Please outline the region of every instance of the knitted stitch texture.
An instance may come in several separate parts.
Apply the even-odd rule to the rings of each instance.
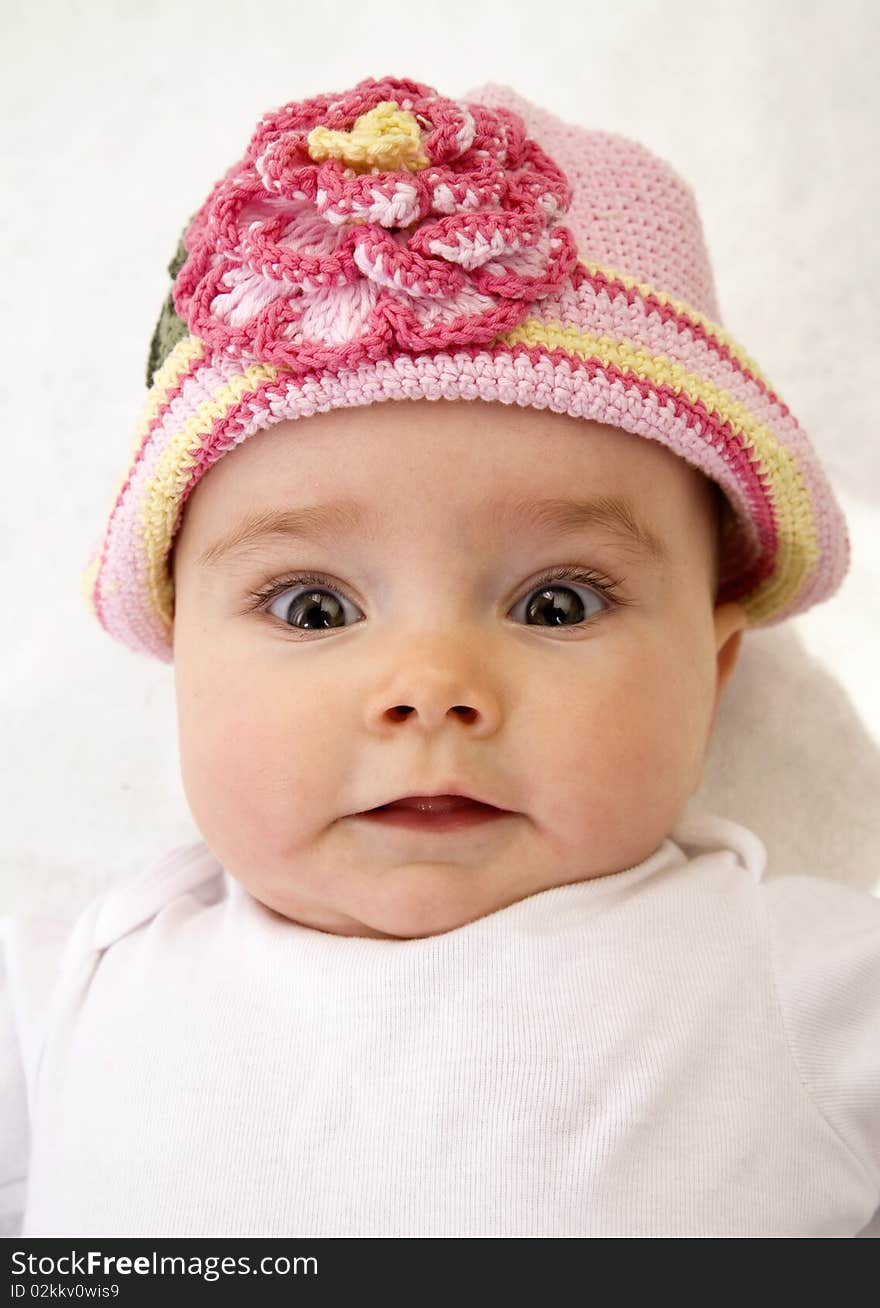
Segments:
[[[229,168],[188,224],[168,271],[174,281],[151,343],[146,404],[109,519],[83,574],[84,594],[104,629],[131,648],[172,661],[174,596],[168,561],[186,499],[217,458],[274,423],[336,408],[425,397],[517,403],[599,421],[662,443],[719,485],[727,499],[717,601],[739,600],[752,627],[773,625],[832,596],[848,570],[850,546],[845,519],[805,432],[748,355],[720,326],[712,274],[692,191],[668,165],[633,140],[565,123],[505,86],[489,83],[454,102],[418,81],[366,78],[351,90],[291,102],[261,119],[243,158]]]

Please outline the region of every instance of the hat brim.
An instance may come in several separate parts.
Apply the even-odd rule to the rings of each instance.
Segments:
[[[665,445],[721,487],[731,507],[722,544],[717,601],[738,600],[752,628],[774,625],[828,598],[839,586],[849,566],[850,545],[845,519],[807,437],[744,350],[719,325],[662,291],[581,259],[566,291],[533,304],[525,321],[490,344],[418,354],[401,351],[351,368],[296,374],[258,361],[209,355],[202,341],[189,333],[178,340],[153,378],[126,473],[117,489],[107,528],[82,577],[85,597],[104,629],[131,648],[173,661],[173,585],[167,564],[187,496],[214,462],[250,436],[279,422],[338,408],[407,399],[472,399],[541,408],[609,424]]]

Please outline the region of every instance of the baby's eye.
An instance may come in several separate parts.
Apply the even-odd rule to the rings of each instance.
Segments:
[[[572,586],[570,578],[567,582],[557,578],[550,578],[544,580],[530,590],[514,608],[513,613],[524,604],[524,615],[528,625],[567,627],[580,625],[595,617],[609,607],[607,603],[588,613],[579,592],[591,592],[595,600],[597,590],[604,589],[596,580],[589,584]]]
[[[276,587],[274,594],[279,599],[284,598],[284,604],[278,606],[280,610],[277,614],[283,622],[302,630],[322,630],[343,626],[345,615],[344,601],[339,593],[316,578],[299,578],[300,582],[308,582],[306,586],[295,587],[289,582],[285,582],[283,591]],[[268,610],[275,613],[274,599]]]

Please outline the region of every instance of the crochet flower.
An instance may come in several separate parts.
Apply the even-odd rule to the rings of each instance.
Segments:
[[[243,158],[219,180],[184,234],[185,263],[174,268],[173,304],[191,332],[217,351],[273,363],[296,373],[378,360],[394,350],[436,350],[450,345],[488,342],[526,319],[530,302],[559,289],[578,258],[573,233],[557,221],[573,197],[566,175],[527,134],[521,117],[509,110],[454,102],[415,80],[365,79],[348,92],[290,103],[262,118]]]

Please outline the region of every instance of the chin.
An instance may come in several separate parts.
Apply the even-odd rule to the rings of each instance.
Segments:
[[[450,932],[495,910],[489,907],[482,910],[467,910],[447,905],[399,906],[394,912],[381,919],[375,917],[369,922],[363,924],[363,932],[383,938],[404,940],[425,938]]]

